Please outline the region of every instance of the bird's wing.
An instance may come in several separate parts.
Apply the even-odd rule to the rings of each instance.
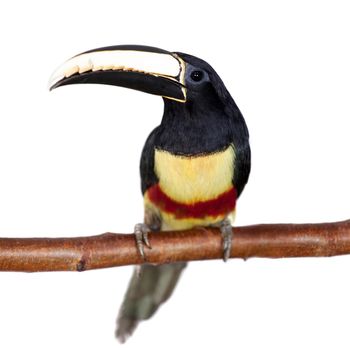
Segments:
[[[142,193],[144,194],[148,188],[158,183],[158,179],[155,173],[154,166],[155,144],[155,137],[157,132],[157,128],[152,131],[152,132],[147,139],[142,152],[140,164],[140,168],[141,182]]]
[[[237,191],[237,198],[241,194],[248,180],[250,172],[251,166],[251,154],[250,150],[249,143],[245,142],[235,146],[235,152],[234,171],[233,184]]]

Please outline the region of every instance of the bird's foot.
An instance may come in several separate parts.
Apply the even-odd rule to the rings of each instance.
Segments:
[[[229,259],[231,251],[232,244],[233,230],[231,224],[229,220],[226,219],[221,222],[220,226],[220,230],[223,238],[223,258],[224,262],[225,262]]]
[[[141,223],[137,223],[139,224],[136,224],[134,229],[135,239],[136,246],[143,260],[145,260],[144,246],[146,246],[150,249],[152,248],[148,239],[148,233],[150,232],[150,228],[145,224]]]

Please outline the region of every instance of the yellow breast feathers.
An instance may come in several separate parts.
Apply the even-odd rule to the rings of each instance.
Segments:
[[[235,155],[233,145],[231,145],[224,150],[219,152],[206,155],[192,156],[191,157],[174,155],[166,151],[160,150],[155,150],[155,172],[159,179],[159,186],[163,192],[167,194],[172,199],[182,203],[189,204],[200,201],[205,201],[213,199],[232,188],[233,170]]]

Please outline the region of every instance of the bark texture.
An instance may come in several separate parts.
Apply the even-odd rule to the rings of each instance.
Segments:
[[[97,236],[69,238],[0,238],[0,271],[19,271],[28,272],[51,271],[81,271],[118,266],[140,264],[144,262],[137,251],[133,234],[105,233]],[[239,227],[235,227],[230,258],[247,258],[253,257],[274,258],[297,257],[322,257],[350,254],[350,220],[340,222],[312,224],[267,224]],[[153,249],[145,248],[146,262],[159,264],[182,261],[217,259],[222,259],[222,239],[220,231],[215,228],[199,228],[185,231],[154,232],[149,234],[149,239]]]

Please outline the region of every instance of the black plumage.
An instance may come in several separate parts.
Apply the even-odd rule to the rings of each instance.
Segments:
[[[151,132],[145,144],[141,158],[140,169],[143,194],[151,186],[158,182],[157,177],[154,172],[154,150],[158,149],[167,151],[177,155],[192,156],[205,155],[223,150],[231,144],[234,145],[235,152],[234,175],[233,182],[239,196],[248,180],[250,172],[250,160],[249,133],[242,114],[219,76],[209,64],[199,58],[183,53],[176,53],[187,63],[186,74],[187,100],[184,104],[164,97],[164,111],[161,124]],[[197,71],[204,71],[208,77],[198,83],[192,81],[190,74]]]

